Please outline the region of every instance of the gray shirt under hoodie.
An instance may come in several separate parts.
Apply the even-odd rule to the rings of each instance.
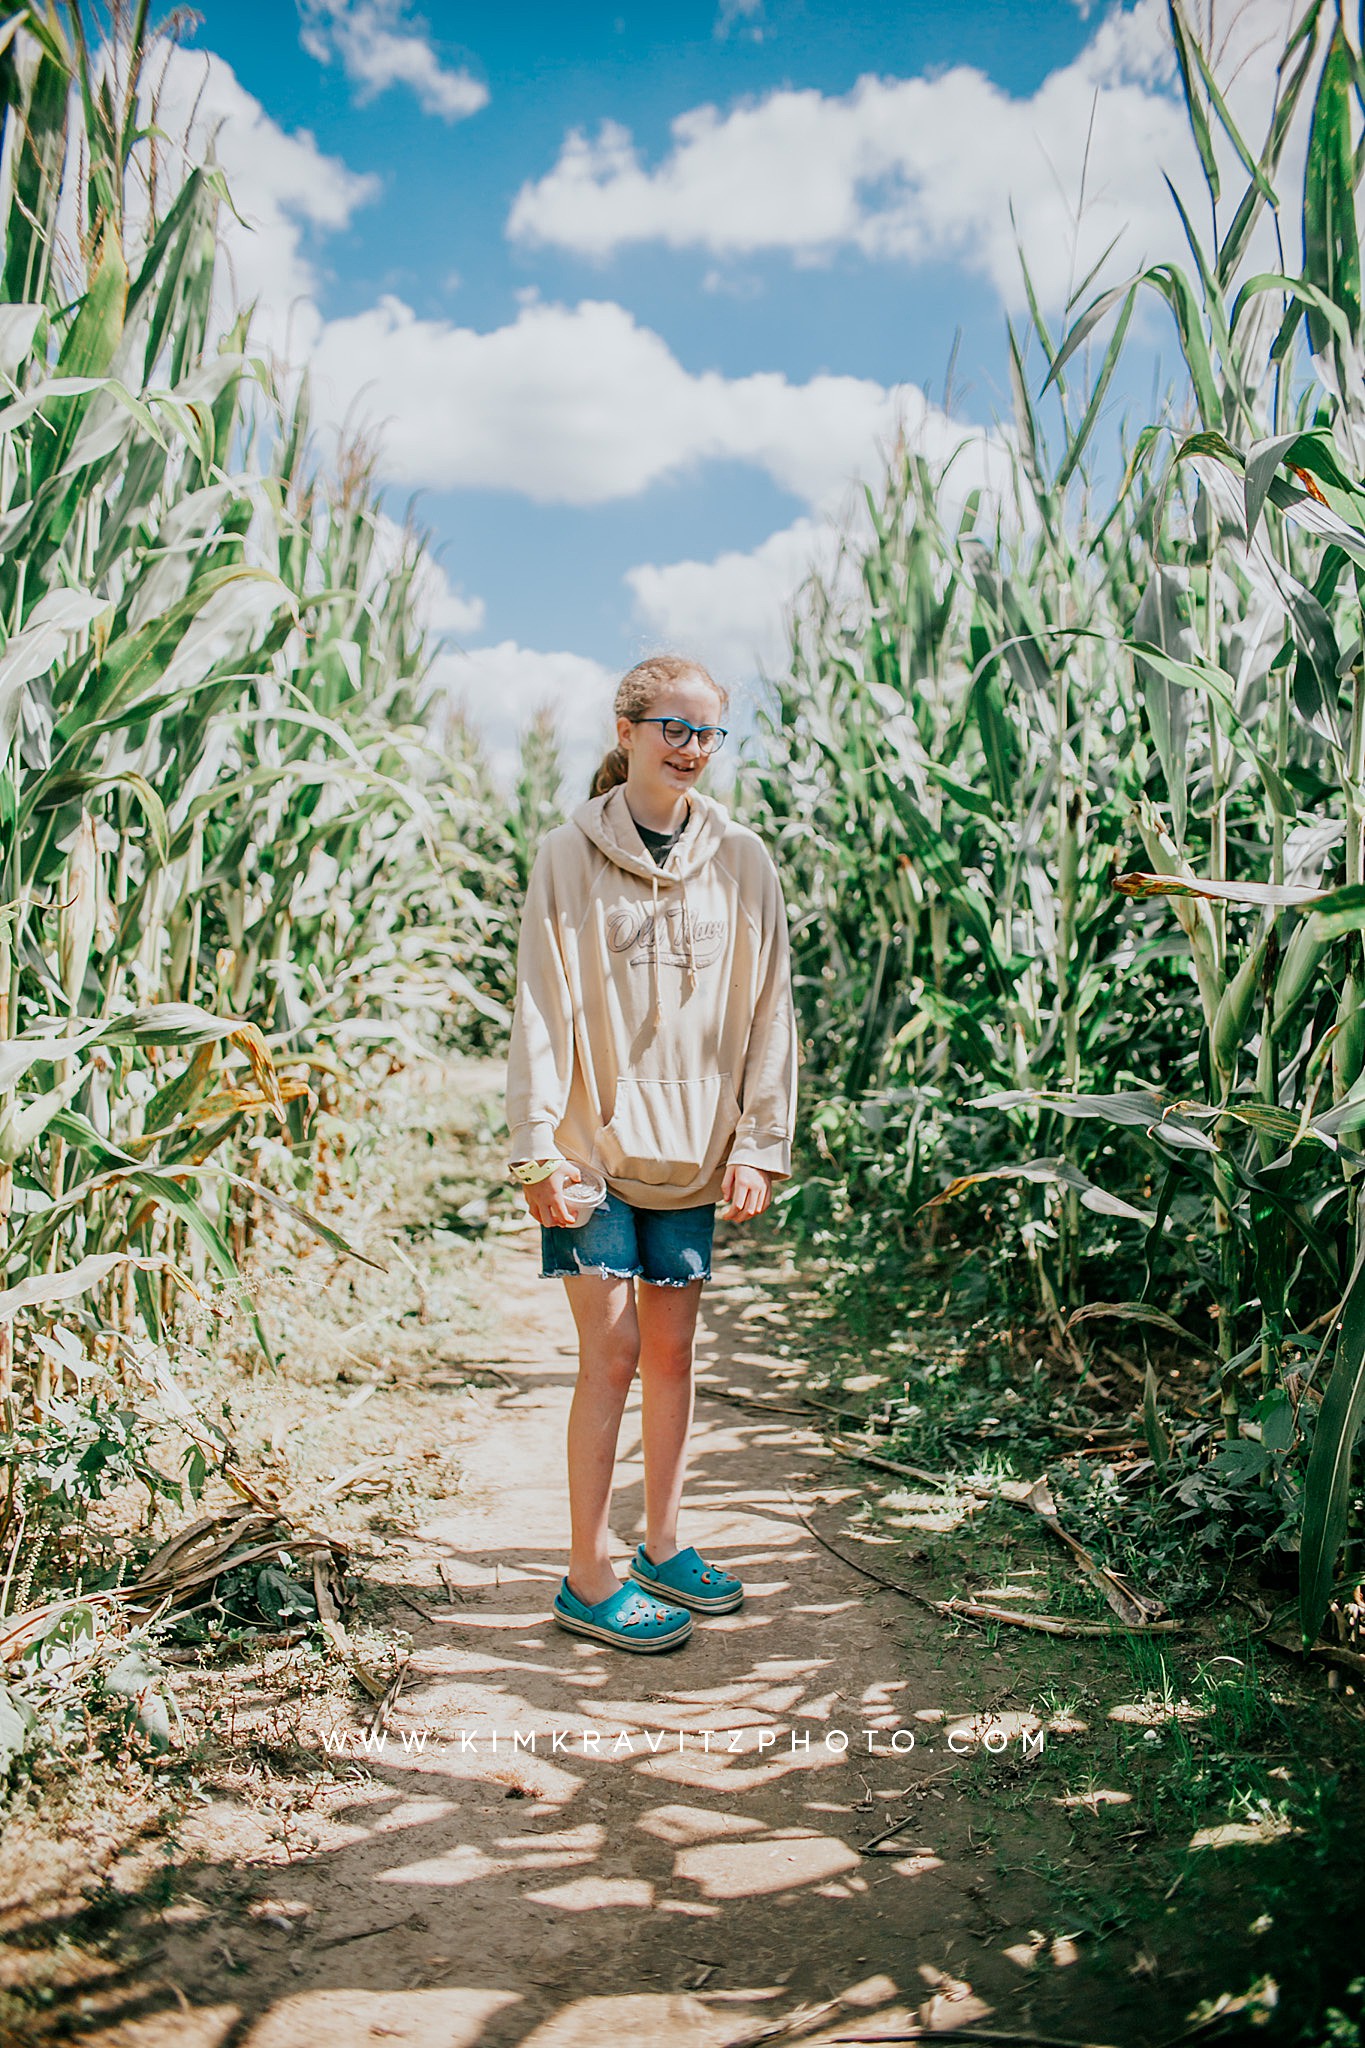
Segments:
[[[641,840],[657,866],[663,867],[672,849],[686,830],[691,818],[690,808],[685,814],[682,823],[671,832],[661,832],[645,827],[636,820],[632,811],[631,816]]]

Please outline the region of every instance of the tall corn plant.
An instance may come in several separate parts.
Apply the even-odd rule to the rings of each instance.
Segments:
[[[1178,0],[1169,20],[1209,201],[1211,240],[1173,192],[1191,261],[1157,265],[1114,292],[1074,294],[1060,342],[1032,303],[1032,333],[1049,367],[1036,397],[1012,334],[1017,519],[948,534],[934,512],[941,481],[895,467],[851,596],[817,584],[800,611],[791,676],[776,686],[768,765],[748,785],[767,828],[785,833],[802,885],[795,934],[816,1076],[880,1122],[891,1077],[931,1096],[930,1123],[971,1146],[942,1199],[989,1179],[1043,1186],[1039,1291],[1069,1307],[1180,1330],[1154,1290],[1158,1272],[1202,1212],[1212,1255],[1203,1272],[1217,1324],[1215,1380],[1226,1436],[1240,1432],[1248,1382],[1256,1404],[1245,1462],[1311,1424],[1302,1500],[1302,1625],[1317,1630],[1346,1523],[1353,1446],[1365,1408],[1365,1256],[1354,1133],[1365,1120],[1365,667],[1360,656],[1365,519],[1358,186],[1363,65],[1340,16],[1309,3],[1288,32],[1267,132],[1251,147]],[[1123,450],[1124,485],[1106,509],[1088,475],[1095,433],[1140,296],[1156,293],[1172,313],[1187,375],[1163,416]],[[1135,1300],[1084,1302],[1083,1224],[1095,1209],[1144,1225],[1145,1283]],[[1309,120],[1299,274],[1259,253],[1296,239],[1277,183],[1294,121]],[[973,1101],[1008,1118],[997,1134],[961,1114]],[[1006,1129],[1038,1149],[1001,1160]],[[1223,203],[1222,164],[1239,166],[1234,202]],[[934,592],[936,630],[924,632],[920,589]],[[885,974],[886,931],[909,971]]]
[[[831,1097],[815,1127],[829,1132],[844,1121],[833,1104],[858,1105],[854,1122],[873,1126],[872,1156],[894,1159],[898,1117],[908,1141],[894,1168],[907,1204],[935,1193],[929,1170],[951,1152],[945,1115],[982,1159],[976,1177],[1022,1177],[1041,1191],[1024,1235],[1042,1302],[1052,1310],[1075,1283],[1081,1205],[1132,1218],[1141,1212],[1096,1188],[1067,1126],[1029,1093],[1062,1076],[1075,1088],[1092,1076],[1109,1011],[1104,995],[1121,973],[1133,988],[1149,973],[1149,949],[1124,930],[1109,882],[1136,781],[1137,721],[1105,643],[1135,574],[1128,551],[1113,548],[1103,578],[1088,578],[1060,519],[1056,473],[1079,454],[1074,428],[1051,455],[1036,419],[1027,419],[1027,454],[1016,448],[1012,501],[986,508],[974,497],[951,527],[940,510],[953,480],[904,453],[869,506],[867,539],[850,539],[842,568],[809,586],[799,610],[790,676],[774,681],[767,718],[768,760],[746,770],[744,799],[781,843],[798,907],[793,938],[812,1077]],[[1033,1105],[1015,1120],[1057,1147],[1021,1167],[1008,1164],[1008,1137],[967,1107],[985,1090]]]
[[[137,1322],[159,1335],[186,1264],[235,1282],[242,1232],[230,1230],[230,1191],[273,1199],[340,1247],[336,1234],[242,1171],[236,1144],[266,1122],[300,1142],[317,1071],[335,1067],[351,1035],[420,1006],[501,1015],[507,944],[496,918],[471,933],[467,908],[501,886],[495,854],[465,843],[474,790],[460,763],[435,756],[420,724],[428,650],[414,617],[415,539],[394,547],[362,455],[330,485],[308,456],[306,394],[290,408],[249,348],[244,316],[219,335],[213,319],[221,175],[202,164],[166,200],[148,158],[145,5],[96,50],[83,8],[21,9],[0,26],[0,215],[5,239],[0,293],[0,792],[0,1397],[11,1414],[16,1319],[63,1310],[116,1337]],[[50,1384],[50,1346],[34,1365],[39,1399]],[[427,886],[426,917],[413,921],[408,897]]]
[[[545,706],[535,714],[521,737],[517,778],[509,824],[518,893],[524,896],[537,849],[545,834],[563,821],[560,799],[563,779],[558,729],[553,709]]]
[[[1269,129],[1258,152],[1249,149],[1175,0],[1170,15],[1191,118],[1209,184],[1214,241],[1206,248],[1182,207],[1195,276],[1171,265],[1134,281],[1122,302],[1155,283],[1175,309],[1199,430],[1178,439],[1166,477],[1168,514],[1154,534],[1149,588],[1128,635],[1161,773],[1135,818],[1149,865],[1119,879],[1123,893],[1171,900],[1188,943],[1204,1017],[1197,1076],[1206,1106],[1175,1119],[1190,1126],[1169,1166],[1203,1182],[1221,1247],[1217,1309],[1221,1406],[1229,1435],[1238,1429],[1240,1386],[1253,1376],[1263,1424],[1328,1374],[1304,1479],[1300,1619],[1309,1638],[1321,1622],[1347,1520],[1352,1446],[1365,1410],[1365,1323],[1357,1297],[1365,1253],[1353,1132],[1365,1053],[1361,830],[1365,732],[1358,569],[1365,567],[1360,267],[1352,109],[1363,75],[1342,20],[1311,4],[1286,41]],[[1291,121],[1309,88],[1312,100],[1302,212],[1303,273],[1251,270],[1248,249],[1257,220],[1281,211],[1274,183]],[[1239,204],[1223,224],[1212,131],[1220,125],[1248,175]],[[1056,359],[1063,364],[1113,301],[1110,294],[1085,312]],[[1314,1346],[1301,1337],[1326,1296],[1328,1336]],[[1192,768],[1199,816],[1187,800]]]

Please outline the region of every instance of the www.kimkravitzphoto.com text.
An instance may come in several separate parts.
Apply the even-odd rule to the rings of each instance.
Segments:
[[[605,1758],[694,1753],[712,1755],[824,1759],[937,1752],[963,1757],[1038,1757],[1043,1753],[1047,1732],[1040,1726],[1013,1728],[994,1722],[927,1731],[900,1727],[879,1730],[830,1728],[821,1732],[750,1725],[733,1729],[606,1730],[591,1728],[540,1730],[469,1728],[323,1731],[319,1739],[327,1755],[363,1757],[459,1755],[489,1757],[522,1754]]]

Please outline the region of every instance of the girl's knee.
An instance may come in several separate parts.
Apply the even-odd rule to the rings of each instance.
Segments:
[[[628,1390],[635,1377],[639,1364],[639,1344],[623,1338],[604,1346],[599,1344],[590,1354],[580,1354],[580,1372],[620,1391]]]
[[[642,1376],[671,1381],[685,1380],[693,1371],[693,1356],[691,1344],[655,1346],[641,1356]]]

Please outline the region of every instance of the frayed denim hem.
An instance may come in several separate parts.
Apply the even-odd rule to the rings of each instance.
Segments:
[[[580,1264],[571,1269],[559,1269],[551,1272],[541,1271],[539,1278],[566,1279],[589,1275],[617,1278],[644,1278],[643,1274],[638,1268],[627,1271],[608,1268],[603,1265],[588,1265]]]
[[[601,1266],[580,1266],[571,1271],[541,1272],[538,1277],[556,1279],[569,1279],[586,1275],[617,1278],[633,1278],[651,1286],[685,1287],[699,1282],[708,1282],[713,1278],[710,1272],[674,1279],[652,1279],[639,1271],[623,1272]]]

